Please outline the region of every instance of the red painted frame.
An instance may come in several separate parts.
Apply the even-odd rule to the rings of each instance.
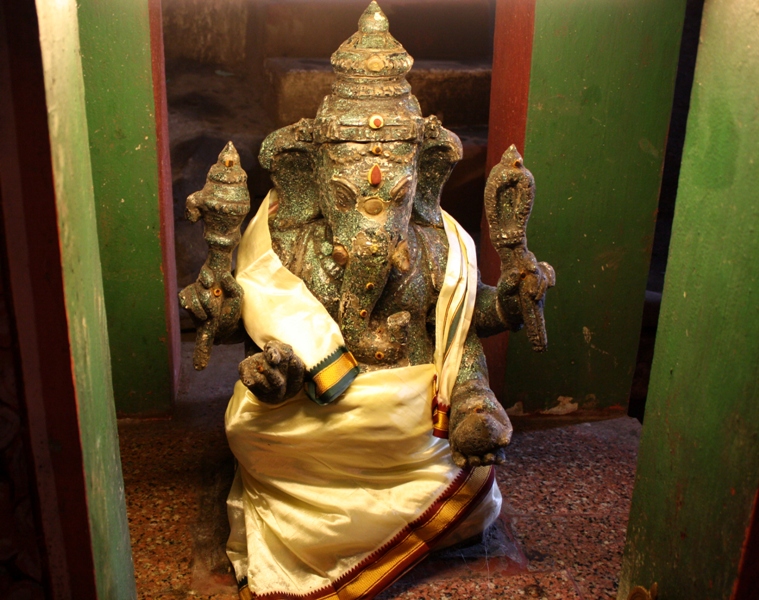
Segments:
[[[174,396],[178,389],[181,360],[180,337],[174,232],[173,199],[170,154],[163,32],[161,0],[148,0],[150,30],[152,74],[156,127],[156,147],[159,164],[159,201],[162,255],[162,271],[164,279],[167,326],[167,331]]]
[[[533,42],[535,9],[536,0],[497,0],[496,11],[488,140],[487,173],[500,161],[503,152],[514,143],[520,152],[524,153]],[[491,388],[499,400],[503,400],[508,334],[504,333],[482,340],[487,359]],[[483,211],[481,231],[480,268],[483,282],[494,286],[500,274],[500,260],[489,239],[489,228]]]

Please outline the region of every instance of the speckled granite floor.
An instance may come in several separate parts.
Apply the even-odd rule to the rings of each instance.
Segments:
[[[639,427],[636,420],[625,417],[612,420],[515,434],[507,464],[498,468],[497,480],[505,499],[501,517],[481,545],[446,550],[427,559],[381,595],[381,600],[404,599],[495,599],[528,598],[597,600],[615,597],[635,468]],[[179,399],[173,420],[120,420],[119,427],[128,512],[139,599],[177,598],[236,599],[234,581],[222,550],[227,531],[224,500],[232,478],[232,460],[223,432],[223,415],[242,353],[241,347],[216,347],[209,368],[199,374],[184,368]],[[183,343],[184,366],[190,365],[191,343]]]

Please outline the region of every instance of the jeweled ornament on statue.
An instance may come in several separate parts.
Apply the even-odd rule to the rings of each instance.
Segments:
[[[388,31],[388,20],[374,1],[359,19],[359,30],[331,56],[337,79],[314,119],[303,119],[266,137],[259,158],[275,184],[240,240],[234,279],[229,269],[248,195],[238,156],[230,142],[211,171],[205,188],[187,199],[191,218],[203,218],[211,251],[197,282],[180,293],[181,301],[198,322],[195,368],[204,369],[213,343],[223,343],[244,327],[248,347],[226,414],[226,433],[238,465],[228,504],[231,532],[227,547],[243,598],[371,598],[433,550],[477,536],[498,517],[501,501],[492,466],[503,461],[512,430],[508,417],[491,392],[480,337],[525,326],[534,348],[542,351],[547,343],[542,314],[544,294],[555,282],[553,269],[528,252],[525,230],[534,198],[534,180],[513,145],[488,177],[484,200],[493,242],[501,258],[501,276],[495,288],[480,282],[472,238],[439,206],[441,189],[462,153],[460,140],[434,116],[424,117],[405,77],[414,61]]]

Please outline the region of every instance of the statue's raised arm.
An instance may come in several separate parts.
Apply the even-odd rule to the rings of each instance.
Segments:
[[[247,175],[240,165],[240,156],[230,141],[220,153],[217,163],[210,168],[204,188],[187,197],[186,216],[193,223],[202,218],[205,226],[204,236],[209,248],[209,253],[196,281],[182,290],[179,295],[181,306],[189,312],[197,327],[193,363],[196,370],[204,370],[209,360],[212,346],[237,332],[240,322],[243,291],[231,273],[232,255],[241,238],[240,227],[245,215],[250,211],[250,198],[247,186]]]
[[[480,322],[491,323],[488,333],[492,333],[492,323],[497,319],[503,327],[518,329],[524,324],[534,351],[544,351],[548,345],[543,312],[544,299],[547,289],[554,286],[556,281],[554,269],[547,262],[538,262],[533,254],[527,249],[526,230],[535,197],[535,184],[532,174],[524,166],[522,158],[515,146],[511,145],[491,172],[486,183],[484,204],[490,231],[490,238],[500,258],[501,272],[496,290],[482,285],[479,312],[491,314],[480,314]]]

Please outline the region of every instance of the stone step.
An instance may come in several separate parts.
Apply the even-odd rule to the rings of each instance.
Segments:
[[[491,70],[491,63],[487,60],[423,60],[416,60],[407,78],[420,103],[424,117],[433,113],[448,127],[483,125],[488,123]],[[334,75],[327,58],[297,58],[280,57],[266,59],[264,64],[270,87],[266,95],[271,116],[280,127],[296,122],[300,119],[314,117],[323,97],[330,93]]]

